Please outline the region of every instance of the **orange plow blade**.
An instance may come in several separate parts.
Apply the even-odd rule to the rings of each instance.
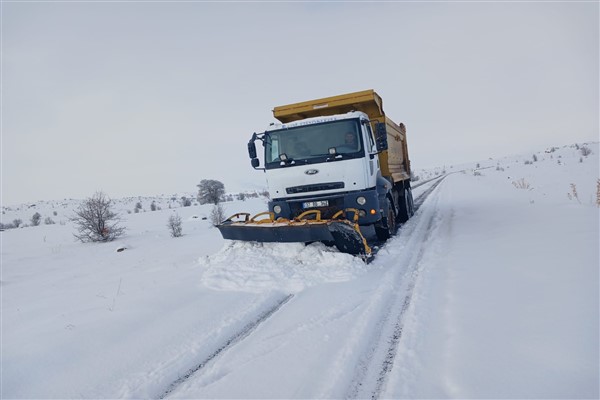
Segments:
[[[245,241],[268,242],[302,242],[306,243],[319,241],[329,244],[333,243],[341,252],[356,255],[371,256],[371,251],[356,222],[358,218],[358,211],[354,209],[348,209],[343,211],[339,211],[332,219],[321,220],[319,210],[310,210],[303,213],[293,220],[289,220],[280,218],[275,221],[273,213],[269,212],[260,213],[251,218],[249,213],[237,213],[217,226],[224,239]],[[353,222],[345,218],[347,212],[354,212]]]

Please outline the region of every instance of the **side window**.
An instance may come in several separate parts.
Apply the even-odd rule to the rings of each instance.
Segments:
[[[368,142],[368,146],[367,150],[369,153],[373,151],[373,148],[375,144],[374,141],[370,123],[366,124],[365,125],[367,130]]]
[[[279,160],[279,138],[277,135],[273,135],[272,134],[269,148],[268,155],[269,160],[266,162],[274,162]]]

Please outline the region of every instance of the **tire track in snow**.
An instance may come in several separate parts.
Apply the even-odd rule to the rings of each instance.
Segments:
[[[289,294],[276,303],[274,306],[268,309],[261,314],[254,320],[245,325],[242,329],[232,335],[219,347],[197,365],[193,368],[189,369],[186,373],[170,384],[169,384],[167,388],[158,398],[163,399],[170,395],[185,382],[212,361],[224,352],[230,349],[241,342],[251,334],[263,323],[267,320],[283,307],[288,302],[295,296],[293,294]]]
[[[432,181],[437,180],[429,187],[422,193],[414,199],[414,212],[416,213],[423,203],[428,197],[435,189],[449,174],[434,178],[420,184],[419,186],[430,183]],[[363,232],[373,252],[373,257],[366,262],[369,263],[375,259],[380,248],[386,244],[387,242],[379,239],[375,236],[366,234]],[[399,226],[398,230],[399,232],[406,223],[406,222]]]
[[[428,197],[437,187],[448,175],[445,175],[440,178],[435,179],[439,179],[414,200],[414,203],[415,211],[417,211],[423,203]]]
[[[404,231],[402,235],[408,235],[406,245],[389,249],[392,256],[404,255],[398,260],[391,262],[398,266],[389,268],[395,273],[390,278],[395,280],[391,290],[387,290],[385,295],[390,297],[386,302],[380,297],[373,300],[378,304],[370,308],[379,307],[379,319],[374,322],[377,334],[372,337],[373,345],[365,349],[356,368],[354,377],[346,397],[351,398],[378,398],[385,387],[389,374],[393,368],[399,343],[401,339],[404,326],[404,317],[410,305],[419,272],[420,263],[427,248],[426,245],[434,230],[436,218],[436,202],[422,211],[415,226],[404,224],[403,228],[411,231]],[[436,182],[415,200],[415,209],[418,210],[445,178],[445,176]],[[406,267],[403,271],[396,272],[399,268],[405,263]],[[394,254],[395,249],[399,254]]]
[[[422,245],[420,248],[416,257],[416,263],[412,265],[412,272],[401,307],[395,319],[395,323],[393,333],[389,340],[389,344],[386,356],[381,365],[381,369],[379,373],[375,387],[371,395],[371,399],[378,399],[382,390],[385,386],[389,374],[393,368],[396,357],[398,346],[402,337],[404,326],[404,317],[410,305],[417,280],[420,271],[419,266],[421,260],[425,252],[426,248],[425,244],[431,236],[435,224],[434,223],[437,214],[435,212],[429,219],[426,230],[427,233]]]

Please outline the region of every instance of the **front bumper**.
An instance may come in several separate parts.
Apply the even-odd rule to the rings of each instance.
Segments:
[[[349,208],[355,208],[361,210],[358,222],[361,225],[370,225],[381,220],[381,206],[378,193],[375,188],[339,194],[334,194],[318,196],[312,196],[283,199],[275,199],[269,202],[269,211],[274,212],[276,219],[280,217],[288,219],[292,219],[309,209],[315,209],[321,211],[321,218],[326,219],[331,218],[337,211]],[[314,202],[317,201],[327,201],[329,206],[323,207],[317,207],[303,208],[305,202]],[[364,205],[360,205],[357,201],[358,197],[363,197],[367,200]],[[281,212],[276,214],[274,210],[275,206],[281,207]]]

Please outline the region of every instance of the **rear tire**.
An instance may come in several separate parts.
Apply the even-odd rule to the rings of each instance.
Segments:
[[[409,218],[413,216],[415,213],[414,206],[414,202],[411,188],[408,188],[407,191],[409,207],[409,212],[408,214]]]
[[[399,212],[397,220],[399,223],[403,223],[407,221],[410,217],[414,215],[414,205],[413,201],[412,192],[410,188],[405,188],[403,194],[399,198]]]

